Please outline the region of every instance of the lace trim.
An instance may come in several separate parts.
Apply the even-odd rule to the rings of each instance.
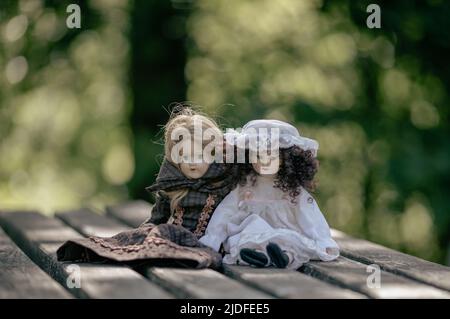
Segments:
[[[210,194],[207,199],[206,202],[205,206],[203,207],[202,211],[198,220],[197,226],[193,234],[197,236],[197,237],[201,237],[204,233],[206,229],[208,222],[213,211],[214,204],[216,203],[216,195],[214,195]]]
[[[159,246],[161,245],[165,245],[171,248],[177,248],[178,245],[162,238],[151,236],[146,237],[141,244],[135,244],[125,245],[121,246],[115,245],[107,241],[103,238],[95,237],[92,236],[88,238],[95,243],[98,244],[104,248],[108,249],[111,251],[118,251],[119,254],[125,252],[131,253],[132,252],[138,252],[143,249],[148,247],[150,245],[155,245]]]
[[[213,211],[214,206],[216,202],[217,196],[210,194],[207,199],[205,204],[198,219],[196,228],[193,233],[198,237],[202,237],[206,229],[207,225]],[[176,225],[182,226],[183,221],[184,209],[178,205],[175,211],[169,222]]]
[[[174,217],[173,224],[181,226],[183,222],[184,209],[182,207],[178,206],[177,206],[174,213]]]

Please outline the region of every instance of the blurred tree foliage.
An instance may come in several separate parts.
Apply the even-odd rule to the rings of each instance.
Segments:
[[[382,29],[368,29],[366,7],[374,1],[326,0],[163,0],[91,0],[87,1],[1,0],[0,5],[0,200],[2,207],[27,207],[48,211],[82,205],[102,206],[128,197],[149,199],[143,188],[153,182],[161,158],[160,131],[168,117],[165,109],[173,101],[189,100],[204,106],[206,112],[216,115],[225,127],[239,127],[254,118],[276,118],[295,123],[303,134],[317,139],[320,143],[319,187],[316,196],[331,225],[344,231],[441,263],[450,238],[449,188],[450,184],[449,103],[450,65],[447,61],[450,52],[450,2],[443,0],[405,1],[376,1],[381,7]],[[68,30],[65,25],[66,5],[79,2],[82,10],[82,29]]]
[[[188,34],[193,39],[186,68],[189,100],[200,101],[211,109],[217,109],[239,126],[256,117],[277,118],[295,123],[304,134],[318,139],[321,146],[319,153],[321,164],[317,197],[332,226],[386,245],[443,263],[445,248],[449,240],[450,218],[448,193],[450,185],[449,102],[450,66],[448,62],[450,39],[450,3],[446,1],[377,1],[382,10],[382,29],[368,29],[366,25],[366,7],[374,1],[267,0],[257,1],[226,0],[214,1],[200,0],[188,21]]]
[[[128,118],[130,103],[127,78],[128,74],[129,43],[126,37],[129,23],[128,1],[85,1],[1,0],[0,5],[0,164],[0,203],[3,208],[21,207],[49,212],[84,205],[100,206],[127,196],[127,188],[122,185],[132,177],[134,167]],[[66,24],[66,7],[72,3],[79,3],[82,15],[81,29],[67,29]]]

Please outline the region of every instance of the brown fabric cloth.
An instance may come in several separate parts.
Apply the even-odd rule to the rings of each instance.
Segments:
[[[59,261],[87,262],[118,262],[133,265],[163,266],[178,267],[201,268],[212,268],[216,269],[220,267],[222,256],[210,248],[200,243],[195,235],[183,227],[171,224],[163,224],[159,225],[149,224],[145,224],[135,229],[119,233],[114,236],[105,238],[94,236],[87,238],[75,239],[65,242],[57,251],[57,257]]]

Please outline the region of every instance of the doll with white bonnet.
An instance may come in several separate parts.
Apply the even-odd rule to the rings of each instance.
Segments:
[[[236,145],[237,148],[245,149],[246,163],[242,164],[242,182],[226,196],[216,209],[200,242],[218,251],[222,248],[225,252],[223,262],[227,264],[245,264],[260,267],[274,266],[280,268],[296,269],[309,260],[331,261],[339,257],[339,247],[331,236],[329,227],[315,200],[308,191],[314,187],[314,179],[318,166],[317,156],[318,142],[301,136],[295,127],[285,122],[274,120],[254,120],[246,124],[240,133],[235,132],[227,135],[228,142]],[[259,152],[261,147],[269,145],[268,152]]]

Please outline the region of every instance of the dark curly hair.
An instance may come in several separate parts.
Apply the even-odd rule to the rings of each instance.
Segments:
[[[310,150],[304,150],[297,146],[292,146],[292,147],[279,150],[280,158],[280,167],[274,182],[274,188],[278,188],[284,192],[288,193],[293,203],[295,203],[298,196],[301,192],[301,187],[302,187],[309,191],[314,191],[316,185],[314,178],[319,166],[319,162]],[[250,178],[250,182],[255,186],[257,174],[249,160],[249,152],[246,150],[246,163],[239,164],[239,184],[242,186],[246,185],[248,175]]]

